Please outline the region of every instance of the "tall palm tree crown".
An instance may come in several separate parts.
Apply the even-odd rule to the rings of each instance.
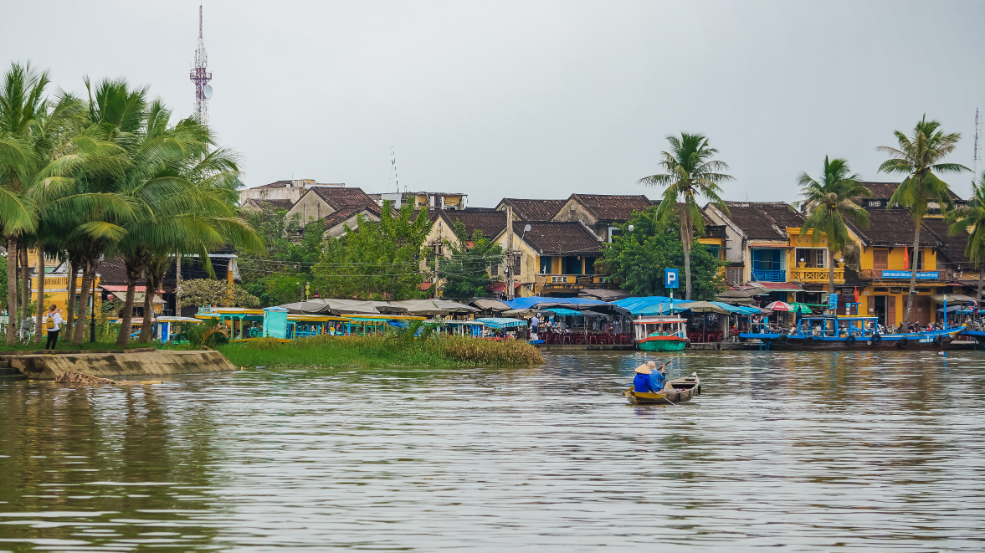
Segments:
[[[685,268],[686,300],[691,298],[690,254],[696,234],[704,234],[704,218],[697,198],[702,195],[713,205],[728,214],[728,209],[720,195],[722,191],[719,185],[734,178],[721,172],[729,168],[725,162],[712,158],[718,153],[717,149],[710,147],[707,138],[699,134],[681,133],[680,137],[668,135],[667,139],[671,146],[670,151],[662,151],[660,165],[666,173],[648,176],[639,180],[640,184],[666,187],[655,215],[659,223],[666,225],[676,220],[680,225],[680,231],[685,257]]]
[[[955,173],[968,170],[964,165],[949,163],[941,163],[943,159],[954,150],[960,138],[960,133],[945,134],[940,129],[940,122],[928,121],[925,114],[916,125],[911,137],[900,131],[893,132],[898,142],[896,147],[882,146],[876,149],[887,154],[891,157],[880,165],[879,171],[894,174],[906,175],[890,199],[887,210],[899,205],[909,209],[915,225],[913,248],[914,266],[912,270],[906,311],[903,326],[909,325],[915,292],[922,220],[930,208],[932,202],[937,204],[945,215],[953,205],[948,184],[939,178],[938,174]]]
[[[812,245],[817,245],[823,233],[827,239],[829,274],[829,292],[834,294],[834,252],[843,252],[850,239],[845,220],[850,220],[867,229],[869,222],[868,213],[855,202],[858,197],[871,197],[871,192],[863,186],[859,175],[852,173],[846,160],[838,158],[831,160],[825,156],[822,178],[815,180],[805,172],[798,177],[797,182],[810,212],[801,230],[802,235],[811,232]]]

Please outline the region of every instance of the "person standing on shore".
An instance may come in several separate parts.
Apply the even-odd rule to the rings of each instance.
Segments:
[[[45,347],[44,354],[49,354],[49,351],[53,356],[61,325],[63,322],[61,311],[56,305],[52,304],[49,309],[46,322],[47,336],[47,341]]]
[[[531,339],[535,340],[539,338],[537,338],[539,322],[539,319],[535,313],[530,320],[531,332]]]

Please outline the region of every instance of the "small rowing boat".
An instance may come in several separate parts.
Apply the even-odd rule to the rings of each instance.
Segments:
[[[669,382],[670,387],[665,389],[658,393],[646,392],[635,392],[633,388],[626,390],[623,395],[628,398],[629,403],[636,405],[673,405],[690,401],[696,395],[701,394],[700,381],[696,373],[692,372],[690,376],[676,379]]]

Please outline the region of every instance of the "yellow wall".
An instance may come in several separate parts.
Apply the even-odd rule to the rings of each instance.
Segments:
[[[888,263],[888,270],[904,270],[904,247],[889,248]],[[920,248],[924,259],[924,265],[921,271],[933,271],[937,270],[937,258],[936,251],[932,248]],[[875,248],[863,246],[860,258],[860,263],[863,270],[873,268],[874,260],[873,252]],[[911,268],[914,260],[910,259]]]

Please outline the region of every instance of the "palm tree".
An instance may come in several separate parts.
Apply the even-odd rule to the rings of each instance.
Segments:
[[[909,137],[899,130],[894,132],[898,143],[897,147],[881,146],[876,149],[889,154],[890,159],[880,165],[879,171],[906,175],[890,199],[887,209],[897,206],[908,207],[915,226],[913,249],[913,263],[906,311],[903,326],[909,325],[915,292],[922,221],[932,202],[937,204],[945,215],[952,206],[949,185],[938,177],[939,173],[957,173],[969,169],[963,165],[950,163],[941,163],[942,159],[952,152],[960,138],[960,133],[944,134],[940,129],[940,122],[926,120],[925,114],[914,128],[913,136]]]
[[[955,235],[962,233],[970,233],[964,253],[979,271],[978,286],[976,300],[980,303],[982,298],[983,284],[983,267],[982,263],[985,259],[985,172],[983,172],[977,182],[972,182],[973,194],[965,206],[956,208],[951,211],[948,219],[951,223],[948,234]]]
[[[17,274],[19,243],[20,236],[34,231],[37,219],[34,207],[24,195],[25,182],[30,182],[38,164],[31,146],[31,135],[39,115],[45,109],[44,90],[49,83],[48,73],[38,73],[28,64],[23,65],[12,63],[10,69],[5,73],[0,94],[0,227],[6,240],[8,292],[8,313],[7,346],[14,344],[24,305],[18,306]]]
[[[732,180],[732,176],[722,173],[729,165],[712,157],[719,152],[714,148],[709,147],[707,138],[699,134],[682,133],[680,137],[667,136],[672,151],[662,151],[660,165],[666,173],[645,177],[639,180],[640,184],[666,187],[655,215],[659,223],[666,225],[676,220],[679,224],[685,259],[686,300],[691,298],[691,278],[690,255],[696,234],[704,234],[704,219],[697,196],[705,196],[711,204],[728,214],[724,201],[719,195],[721,191],[720,184]]]
[[[831,160],[826,156],[824,162],[823,174],[819,180],[815,180],[805,172],[798,177],[797,182],[805,199],[805,204],[811,211],[800,231],[802,236],[811,231],[812,245],[817,246],[822,234],[826,236],[829,268],[829,293],[834,295],[834,252],[843,252],[850,239],[845,221],[850,220],[864,228],[868,228],[868,213],[854,201],[859,197],[871,197],[871,192],[863,186],[859,175],[851,173],[847,160],[839,158]]]

